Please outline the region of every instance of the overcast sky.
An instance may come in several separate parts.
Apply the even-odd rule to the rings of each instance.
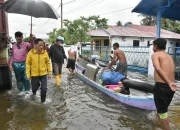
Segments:
[[[137,16],[139,15],[135,13],[131,13],[131,10],[141,1],[139,0],[73,0],[63,0],[64,5],[63,8],[64,19],[69,19],[71,20],[79,18],[80,16],[84,16],[87,17],[91,15],[99,15],[108,19],[109,19],[108,24],[111,25],[115,25],[117,21],[121,20],[123,24],[124,23],[130,21],[134,24],[140,24],[140,19],[142,18]],[[30,30],[30,16],[21,15],[15,14],[8,14],[10,36],[14,37],[14,32],[18,31],[22,31],[26,37],[29,36]],[[49,32],[54,28],[60,28],[60,19],[56,20],[43,18],[33,18],[33,33],[38,37],[45,38],[49,37],[45,34]],[[61,0],[43,0],[49,3],[56,9],[58,8],[60,4]],[[57,12],[60,14],[60,7]],[[65,3],[69,3],[70,4],[65,4]],[[121,11],[117,11],[118,10],[123,10]],[[126,9],[129,8],[131,9]]]

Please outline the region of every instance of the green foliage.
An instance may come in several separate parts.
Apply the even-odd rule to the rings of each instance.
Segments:
[[[122,26],[122,22],[121,21],[117,21],[116,24],[118,26]]]
[[[22,40],[25,42],[29,42],[30,41],[30,37],[27,37]]]
[[[66,33],[65,34],[66,30],[64,29],[58,29],[54,28],[50,33],[49,31],[49,41],[51,44],[55,42],[55,41],[58,36],[62,36],[65,37]]]
[[[162,28],[173,32],[180,33],[180,22],[179,21],[175,21],[167,19],[162,19],[162,20],[161,24],[162,22],[161,26]]]
[[[129,26],[127,25],[133,24],[133,23],[129,21],[130,22],[127,22],[123,25],[125,26]]]
[[[166,19],[163,18],[161,21],[161,28],[165,29],[169,31],[175,32],[176,33],[180,33],[180,22],[178,21]],[[156,26],[156,21],[157,21],[156,17],[152,16],[144,15],[143,16],[142,14],[138,16],[144,17],[143,18],[140,23],[142,24],[140,25],[152,26]]]
[[[140,14],[139,16],[143,17],[143,18],[140,22],[141,25],[150,26],[155,26],[156,24],[156,17],[147,15]]]
[[[67,19],[66,18],[63,22],[64,24],[64,28],[60,29],[53,29],[49,34],[49,42],[52,43],[55,41],[57,36],[63,36],[65,39],[65,44],[75,44],[79,42],[83,42],[90,41],[91,39],[87,33],[88,32],[91,30],[94,30],[98,28],[108,28],[107,22],[108,20],[109,19],[101,18],[98,16],[91,16],[87,18],[83,17],[81,17],[78,19],[71,21]]]

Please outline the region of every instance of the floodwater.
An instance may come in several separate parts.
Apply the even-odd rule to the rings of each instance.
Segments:
[[[55,87],[55,81],[53,78],[48,81],[48,87],[47,100],[45,104],[40,104],[40,95],[38,94],[35,101],[32,101],[31,97],[31,93],[24,95],[18,95],[18,91],[16,87],[16,83],[13,75],[13,89],[10,91],[0,93],[0,130],[149,130],[160,129],[160,125],[155,121],[155,112],[143,110],[128,106],[121,103],[115,100],[104,94],[100,91],[86,84],[82,81],[77,78],[71,78],[68,73],[64,66],[61,89]],[[178,91],[169,109],[169,113],[171,125],[173,130],[180,129],[180,99]],[[130,77],[135,78],[146,80],[146,76],[136,73],[129,72]]]

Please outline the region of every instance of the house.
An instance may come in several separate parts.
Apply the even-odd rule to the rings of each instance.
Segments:
[[[105,55],[106,55],[106,59],[109,60],[108,57],[109,56],[112,49],[111,46],[112,48],[113,43],[118,42],[120,46],[121,49],[125,52],[127,59],[128,65],[141,67],[148,68],[149,56],[149,47],[150,41],[154,40],[156,37],[156,27],[154,26],[145,26],[130,24],[129,24],[125,26],[111,26],[110,25],[108,29],[99,29],[88,32],[88,33],[91,37],[93,40],[93,44],[95,49],[93,51],[93,55],[95,51],[96,52],[95,54],[104,56]],[[167,30],[161,29],[161,37],[166,39],[167,41],[167,47],[166,52],[170,53],[173,57],[175,62],[176,62],[176,65],[180,65],[178,61],[180,61],[176,55],[177,51],[177,49],[172,47],[180,47],[180,34],[175,33]],[[107,46],[108,48],[108,53],[107,50]],[[97,47],[100,46],[102,47]]]
[[[126,26],[109,26],[109,28],[107,29],[99,29],[88,32],[88,33],[92,38],[95,45],[96,46],[112,46],[113,44],[113,43],[117,42],[121,45],[119,46],[148,46],[151,40],[154,40],[156,37],[156,27],[154,26],[144,26],[138,25],[130,24]],[[166,39],[168,47],[173,46],[175,46],[179,47],[180,45],[180,34],[179,34],[169,31],[162,29],[161,30],[161,37]]]

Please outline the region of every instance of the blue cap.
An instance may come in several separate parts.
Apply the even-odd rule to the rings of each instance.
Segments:
[[[64,41],[64,37],[58,36],[56,39],[56,41]]]

